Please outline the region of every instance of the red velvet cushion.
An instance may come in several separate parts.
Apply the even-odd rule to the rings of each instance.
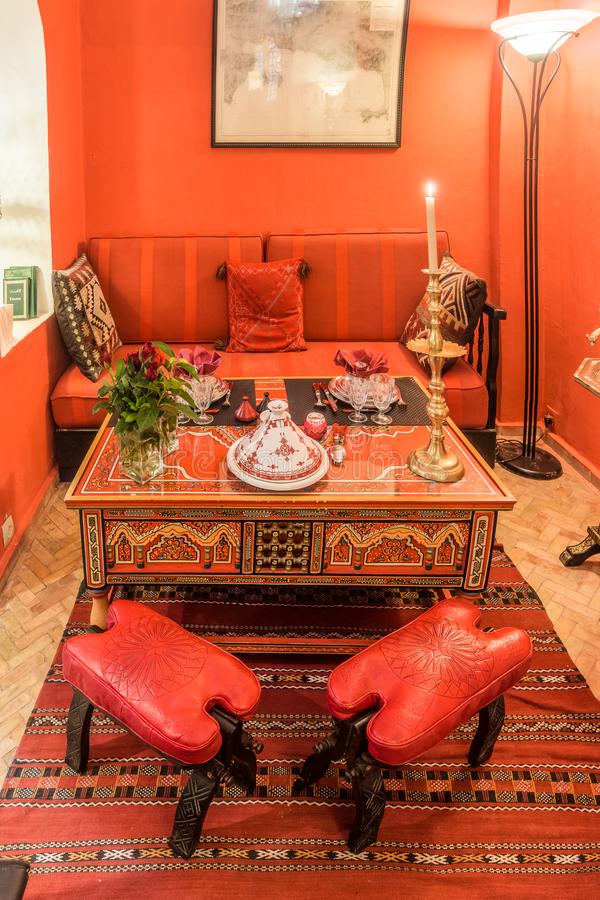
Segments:
[[[347,719],[370,707],[379,707],[367,726],[368,749],[376,760],[397,767],[416,758],[518,681],[527,670],[532,653],[531,641],[527,633],[517,628],[503,628],[489,634],[476,629],[481,613],[471,604],[460,599],[442,601],[404,627],[385,637],[336,668],[330,677],[328,685],[328,706],[336,718]]]
[[[208,711],[217,704],[240,718],[249,718],[257,704],[260,696],[260,686],[254,674],[239,660],[211,643],[188,633],[175,622],[132,601],[118,600],[111,605],[109,613],[109,630],[101,634],[88,634],[71,638],[62,649],[64,678],[84,694],[92,703],[120,721],[143,740],[169,757],[188,764],[200,764],[212,758],[222,745],[218,724]]]
[[[227,284],[229,327],[229,342],[227,348],[228,352],[255,352],[294,351],[306,349],[303,330],[303,289],[301,270],[303,263],[302,259],[289,259],[276,262],[227,264]]]

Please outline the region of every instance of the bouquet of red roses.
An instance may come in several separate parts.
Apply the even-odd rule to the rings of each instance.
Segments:
[[[179,413],[191,419],[195,414],[195,407],[189,388],[189,380],[198,377],[196,368],[185,360],[176,358],[172,348],[161,342],[146,342],[140,350],[130,353],[127,358],[118,360],[114,372],[110,371],[110,360],[104,360],[109,377],[98,390],[99,401],[95,406],[93,412],[103,409],[117,417],[114,425],[117,435],[135,429],[143,433],[154,430],[164,421],[176,422]]]

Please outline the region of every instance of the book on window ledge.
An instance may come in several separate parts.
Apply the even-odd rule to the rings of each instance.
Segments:
[[[24,279],[29,279],[29,286],[27,308],[27,316],[17,316],[15,313],[15,318],[32,318],[37,316],[37,266],[13,266],[4,269],[4,283],[16,281],[20,282]],[[5,289],[5,298],[6,296],[6,287]]]

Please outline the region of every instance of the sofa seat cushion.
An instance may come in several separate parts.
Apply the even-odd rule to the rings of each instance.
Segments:
[[[471,603],[456,598],[440,602],[402,628],[386,636],[336,668],[329,678],[327,694],[329,709],[335,718],[345,720],[371,708],[377,708],[367,727],[368,749],[375,759],[390,766],[400,766],[418,757],[519,681],[528,669],[532,653],[531,639],[525,631],[517,628],[502,628],[487,634],[477,628],[482,613]]]
[[[307,343],[307,351],[300,353],[270,353],[224,354],[217,374],[224,378],[285,377],[327,377],[341,374],[343,370],[334,364],[335,353],[342,346],[349,349],[367,348],[387,354],[390,365],[390,373],[396,376],[413,376],[426,386],[430,378],[412,353],[397,342],[354,342],[322,341]],[[98,427],[104,418],[104,413],[92,414],[100,381],[96,385],[84,377],[74,365],[70,365],[57,382],[51,398],[53,415],[57,426],[65,429]],[[482,377],[464,361],[460,360],[445,376],[446,394],[451,416],[459,427],[473,429],[485,427],[487,416],[487,391]],[[124,345],[115,352],[115,360],[126,355],[142,345]],[[171,344],[175,351],[191,344]]]
[[[141,739],[167,756],[186,764],[200,764],[209,760],[217,753],[221,745],[221,730],[209,710],[218,705],[241,719],[249,718],[260,698],[260,686],[254,673],[238,659],[210,642],[189,633],[174,621],[135,602],[119,599],[110,606],[107,632],[79,635],[67,641],[63,649],[64,678],[93,704],[121,722]]]

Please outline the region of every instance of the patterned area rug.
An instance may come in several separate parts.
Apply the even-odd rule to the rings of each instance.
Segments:
[[[264,745],[255,797],[246,797],[227,785],[208,811],[203,838],[193,859],[177,860],[166,846],[178,795],[186,776],[98,712],[94,715],[89,772],[79,777],[63,764],[66,717],[71,692],[62,680],[60,647],[0,795],[0,855],[31,859],[33,869],[25,898],[158,898],[173,890],[212,899],[260,892],[263,897],[366,896],[465,897],[586,897],[597,895],[600,878],[600,707],[565,651],[539,601],[505,554],[495,551],[490,588],[480,600],[484,626],[520,625],[530,632],[536,649],[529,673],[507,697],[507,720],[490,763],[474,771],[466,765],[466,753],[476,722],[468,722],[411,766],[385,772],[388,804],[378,843],[355,857],[344,846],[353,811],[350,785],[341,766],[335,764],[308,797],[291,798],[291,786],[307,751],[329,731],[323,691],[336,658],[294,655],[246,656],[264,687],[260,707],[249,728]],[[197,589],[187,594],[164,590],[161,598],[147,588],[127,593],[185,624],[192,632],[212,635],[323,637],[372,639],[406,623],[437,598],[433,591],[370,590],[276,590],[241,587],[232,591]],[[82,632],[89,615],[90,602],[83,594],[75,606],[65,636]]]

